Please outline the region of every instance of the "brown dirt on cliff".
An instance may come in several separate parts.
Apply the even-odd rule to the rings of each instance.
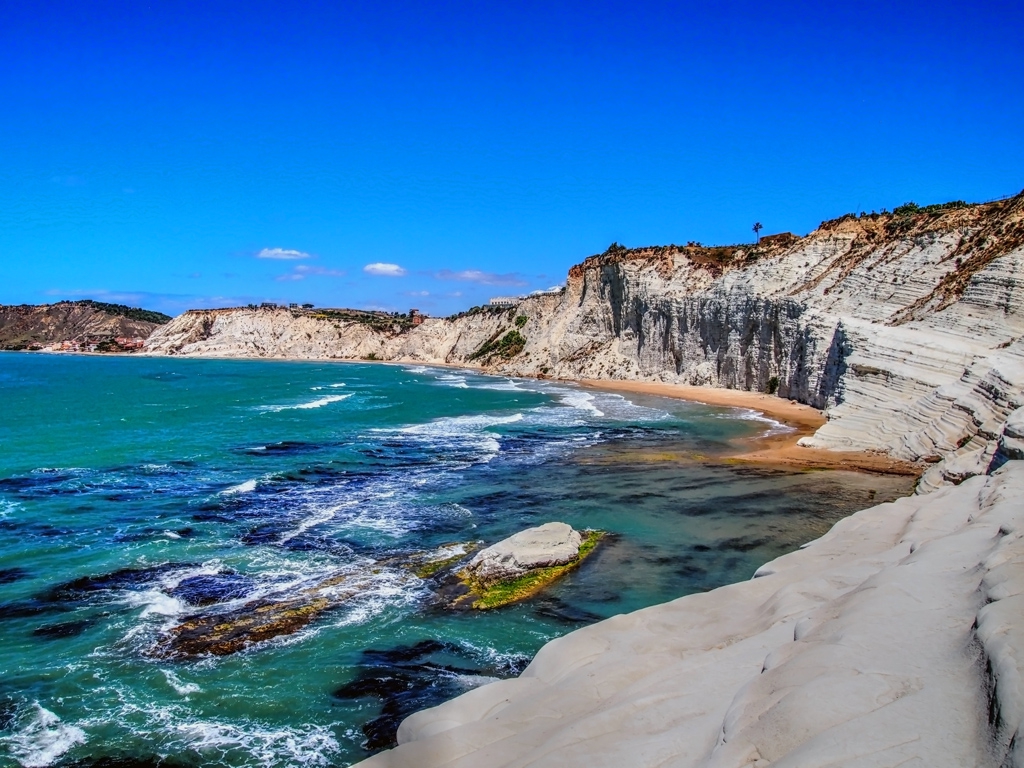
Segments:
[[[30,349],[58,341],[84,341],[88,338],[138,337],[144,339],[163,323],[146,320],[138,317],[151,317],[158,320],[166,317],[159,314],[117,305],[109,305],[84,301],[63,301],[48,305],[0,305],[0,349]]]
[[[716,278],[727,272],[759,259],[775,255],[800,242],[802,238],[789,232],[763,236],[758,243],[716,246],[707,246],[692,242],[684,246],[672,244],[664,246],[650,246],[635,248],[626,248],[613,243],[604,253],[591,256],[570,268],[568,276],[570,282],[582,280],[585,271],[632,262],[643,262],[643,266],[653,267],[663,279],[670,279],[677,266],[677,261],[684,260],[699,268],[704,269]]]

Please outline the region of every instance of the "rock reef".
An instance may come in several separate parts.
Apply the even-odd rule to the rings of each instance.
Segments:
[[[841,521],[825,536],[762,567],[752,580],[606,620],[548,643],[519,678],[495,682],[406,718],[398,730],[399,747],[359,763],[366,768],[488,768],[502,766],[717,766],[1024,766],[1024,684],[1024,463],[1011,461],[990,476],[969,478],[960,485],[870,508]]]

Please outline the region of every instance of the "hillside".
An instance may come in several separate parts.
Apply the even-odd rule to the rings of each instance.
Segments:
[[[145,339],[158,327],[170,321],[170,317],[161,313],[114,304],[84,300],[80,301],[64,301],[48,305],[32,305],[0,306],[0,349],[13,350],[36,349],[66,342],[68,348],[80,349],[99,346],[101,351],[107,349],[114,351],[120,347],[115,339]]]

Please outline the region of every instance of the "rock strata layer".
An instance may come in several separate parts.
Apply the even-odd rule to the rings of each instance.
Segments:
[[[542,767],[749,766],[1024,766],[1024,462],[1011,461],[991,476],[969,478],[959,486],[870,508],[841,521],[825,536],[760,568],[754,579],[603,621],[547,644],[519,678],[492,683],[404,720],[397,735],[401,746],[359,764],[368,768],[455,768]]]

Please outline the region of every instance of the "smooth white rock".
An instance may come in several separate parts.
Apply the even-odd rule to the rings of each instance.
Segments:
[[[582,540],[582,535],[567,524],[560,522],[550,522],[515,534],[478,552],[464,569],[484,583],[520,577],[532,569],[567,564],[578,556]]]

